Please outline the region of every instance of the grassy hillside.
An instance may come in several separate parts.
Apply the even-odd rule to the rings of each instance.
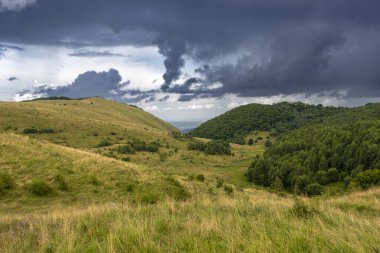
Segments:
[[[317,123],[330,124],[336,124],[351,123],[358,120],[375,119],[380,117],[380,103],[370,104],[356,108],[347,108],[325,107],[318,105],[309,105],[301,103],[293,103],[284,102],[272,105],[251,104],[238,107],[204,123],[189,133],[190,136],[201,137],[206,138],[227,140],[238,143],[244,143],[243,137],[254,131],[274,131],[277,133],[282,133],[308,125]]]
[[[169,197],[176,199],[185,199],[189,196],[185,188],[175,179],[164,175],[157,170],[127,162],[120,161],[84,151],[36,140],[13,134],[0,134],[0,214],[30,213],[36,210],[41,210],[72,205],[83,205],[116,201],[140,203],[154,203]],[[10,177],[11,187],[2,187],[1,180]]]
[[[201,150],[188,150],[189,143],[197,142],[208,143],[210,139],[200,138],[190,139],[170,134],[175,128],[138,108],[98,98],[80,100],[56,99],[17,103],[0,103],[0,252],[214,252],[380,252],[380,188],[372,188],[364,192],[348,192],[340,196],[323,195],[315,198],[296,197],[284,191],[273,191],[251,183],[246,178],[247,169],[255,158],[269,153],[284,142],[299,138],[309,145],[314,145],[313,139],[302,138],[314,132],[306,130],[287,131],[296,125],[286,125],[286,134],[276,139],[267,131],[251,131],[244,136],[246,143],[252,138],[251,145],[231,144],[231,155],[211,155]],[[307,116],[297,117],[301,126],[306,122],[319,122],[321,116],[331,114],[328,118],[330,125],[358,116],[352,110],[312,107]],[[325,127],[314,141],[329,146],[341,131],[326,136]],[[378,108],[376,104],[360,110],[361,118],[376,117]],[[362,128],[370,133],[378,133],[378,125]],[[365,135],[366,141],[378,142],[377,136]],[[268,140],[275,144],[271,147],[265,147]],[[369,107],[374,114],[366,114]],[[287,108],[294,104],[283,104]],[[360,155],[369,153],[361,150]],[[341,186],[327,185],[332,188]]]
[[[133,206],[119,202],[114,206],[107,203],[79,208],[58,208],[42,214],[37,213],[32,216],[4,215],[0,217],[0,251],[4,253],[27,252],[232,252],[378,252],[380,248],[380,188],[364,192],[326,199],[305,199],[296,201],[291,198],[285,198],[262,191],[235,192],[231,195],[226,194],[222,189],[215,189],[212,193],[197,193],[196,197],[186,202],[169,200],[153,205]]]
[[[87,148],[96,146],[101,141],[106,139],[113,143],[122,142],[125,140],[138,139],[146,140],[153,139],[165,138],[170,131],[178,131],[175,127],[136,107],[107,100],[100,98],[89,98],[80,100],[41,100],[26,102],[15,103],[0,102],[0,131],[9,131],[22,134],[26,130],[35,129],[42,133],[34,134],[28,134],[38,139],[48,140],[55,143],[72,147],[83,147]]]

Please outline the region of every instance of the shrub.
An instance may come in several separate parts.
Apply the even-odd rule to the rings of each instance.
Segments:
[[[201,182],[204,182],[205,180],[205,176],[202,174],[200,174],[196,176],[196,179]]]
[[[254,144],[254,140],[251,138],[249,138],[248,143],[248,145],[253,145]]]
[[[295,193],[305,193],[305,190],[307,186],[311,183],[310,177],[309,177],[305,175],[302,175],[294,178],[292,183]],[[300,192],[297,192],[298,191]]]
[[[122,145],[124,146],[120,146],[117,148],[117,152],[119,152],[121,154],[135,154],[136,150],[132,147],[128,145]]]
[[[210,155],[231,155],[231,148],[230,143],[229,143],[225,141],[217,140],[213,140],[209,142],[208,142],[205,147],[205,153],[209,154]]]
[[[125,162],[128,162],[132,159],[129,157],[123,157],[121,160]]]
[[[322,194],[324,189],[323,186],[317,183],[311,183],[313,184],[309,184],[305,189],[305,193],[309,196],[313,196],[320,195]]]
[[[380,171],[379,169],[376,169],[372,170],[367,170],[363,172],[358,174],[353,180],[354,184],[363,189],[367,189],[372,186],[380,185]]]
[[[38,133],[38,129],[32,128],[27,128],[23,130],[23,133],[26,134],[34,134]]]
[[[33,128],[25,128],[23,131],[24,134],[37,134],[37,133],[41,134],[45,133],[49,134],[57,132],[54,129],[50,128],[43,128],[39,129]]]
[[[234,190],[233,189],[231,186],[227,185],[225,185],[223,189],[224,189],[224,190],[228,195],[232,195]]]
[[[113,144],[107,140],[102,140],[96,147],[100,148],[103,147],[111,146]]]
[[[5,192],[15,187],[15,185],[14,181],[11,177],[10,175],[6,174],[1,174],[0,177],[0,195],[7,193]]]
[[[29,188],[32,194],[39,196],[44,196],[52,193],[53,191],[53,190],[49,184],[42,180],[36,180],[32,182]]]

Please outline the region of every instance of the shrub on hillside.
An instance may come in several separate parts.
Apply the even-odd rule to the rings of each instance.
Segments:
[[[159,142],[155,141],[148,143],[144,142],[146,141],[139,140],[135,140],[133,141],[129,141],[128,144],[136,151],[145,151],[155,153],[159,151],[159,147],[161,146]]]
[[[322,194],[324,189],[323,186],[317,183],[311,183],[313,184],[309,184],[305,189],[305,193],[309,196],[313,196],[320,195]]]
[[[200,142],[190,142],[188,146],[188,150],[196,150],[205,152],[206,154],[213,155],[231,155],[231,147],[229,143],[225,141],[217,140],[212,140],[205,144]]]
[[[225,185],[223,189],[224,189],[224,190],[228,195],[232,195],[234,190],[233,189],[231,186],[227,185]]]
[[[0,195],[4,194],[9,190],[15,187],[15,185],[14,181],[10,175],[6,174],[0,174]]]
[[[113,144],[107,140],[102,140],[96,147],[100,148],[103,147],[111,146]]]
[[[201,182],[204,182],[205,180],[205,176],[202,174],[200,174],[196,176],[196,179]]]
[[[371,187],[371,186],[375,186],[380,185],[380,171],[379,169],[375,169],[373,170],[367,170],[363,172],[358,174],[354,179],[353,181],[355,185],[363,189],[367,189]]]
[[[136,152],[136,150],[132,147],[128,145],[122,145],[124,146],[120,146],[117,148],[117,152],[121,154],[135,154]]]
[[[249,138],[248,143],[248,145],[253,145],[254,144],[254,140],[251,138]]]
[[[24,134],[45,134],[43,133],[49,134],[57,132],[54,129],[50,128],[43,128],[39,129],[33,128],[25,128],[23,131]]]
[[[29,187],[31,193],[37,196],[44,196],[52,193],[53,191],[53,190],[50,185],[46,182],[42,180],[36,180],[32,182]]]

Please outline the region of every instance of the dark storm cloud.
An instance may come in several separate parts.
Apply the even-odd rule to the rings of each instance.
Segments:
[[[194,0],[142,0],[138,1],[128,0],[105,1],[101,0],[39,0],[36,4],[19,12],[5,12],[0,14],[0,28],[1,40],[12,43],[50,44],[65,45],[75,48],[89,46],[135,45],[139,46],[156,45],[164,58],[165,73],[163,75],[164,83],[160,90],[169,93],[179,93],[181,101],[204,97],[219,97],[229,93],[245,96],[264,96],[301,93],[312,94],[318,93],[343,94],[337,91],[346,90],[348,97],[380,96],[380,78],[378,68],[380,64],[380,0],[365,0],[361,1],[343,0],[332,1],[328,0]],[[178,82],[182,77],[183,67],[189,58],[199,65],[207,63],[210,67],[200,69],[197,74],[203,74],[187,80],[182,84]],[[223,57],[231,60],[222,62]],[[140,93],[141,97],[149,95]]]
[[[68,54],[69,56],[80,57],[85,57],[89,58],[96,57],[122,57],[125,55],[113,53],[109,51],[98,51],[82,49],[81,50],[77,50],[72,53]]]
[[[111,69],[108,71],[101,72],[89,71],[81,74],[76,78],[74,82],[69,85],[63,86],[51,87],[46,85],[35,88],[35,89],[22,92],[20,95],[31,94],[37,95],[52,96],[62,96],[74,98],[79,98],[97,96],[101,96],[109,98],[112,97],[121,97],[127,93],[124,90],[130,82],[121,83],[122,78],[117,70]]]

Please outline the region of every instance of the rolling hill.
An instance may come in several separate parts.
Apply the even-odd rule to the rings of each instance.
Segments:
[[[0,103],[0,252],[187,252],[376,252],[380,250],[380,223],[379,188],[374,187],[364,192],[354,188],[344,189],[341,196],[326,194],[312,198],[292,195],[289,189],[271,189],[269,184],[252,183],[247,178],[255,165],[251,163],[257,159],[279,159],[271,171],[281,175],[282,161],[290,162],[289,170],[296,171],[291,160],[295,160],[302,164],[305,153],[298,150],[282,153],[288,147],[307,146],[307,150],[312,150],[313,146],[323,147],[327,159],[331,146],[338,148],[337,153],[345,160],[343,140],[351,141],[345,133],[372,148],[378,141],[378,121],[372,120],[367,123],[358,122],[358,132],[348,128],[343,132],[337,127],[340,123],[378,117],[378,103],[355,109],[335,108],[283,103],[274,109],[264,105],[253,114],[262,119],[252,132],[250,126],[243,132],[245,140],[252,138],[256,140],[252,145],[230,144],[231,155],[213,155],[197,150],[189,150],[189,143],[208,143],[210,139],[181,136],[173,126],[135,107],[99,98],[75,99],[56,98],[16,103]],[[366,160],[366,150],[359,144],[360,154],[358,161]],[[273,125],[282,134],[276,138],[269,133]],[[264,147],[268,140],[274,143],[272,147]],[[269,110],[273,119],[262,113]],[[240,117],[242,125],[246,117]]]
[[[283,102],[272,105],[251,104],[238,107],[231,110],[204,123],[189,133],[190,136],[214,139],[221,139],[244,144],[243,137],[254,131],[274,131],[276,135],[308,125],[320,123],[323,124],[341,124],[350,123],[359,120],[380,118],[380,103],[376,103],[356,108],[329,107],[325,107],[321,105],[309,105],[298,102],[296,103]]]
[[[74,147],[88,148],[96,146],[100,142],[105,139],[115,143],[125,140],[136,139],[146,140],[164,138],[170,131],[178,131],[175,127],[136,107],[100,98],[94,97],[90,98],[77,100],[60,99],[48,100],[47,99],[16,103],[12,102],[0,102],[0,131],[14,132],[21,134],[27,133],[36,138],[67,146]],[[36,134],[29,130],[34,130],[41,133]]]

